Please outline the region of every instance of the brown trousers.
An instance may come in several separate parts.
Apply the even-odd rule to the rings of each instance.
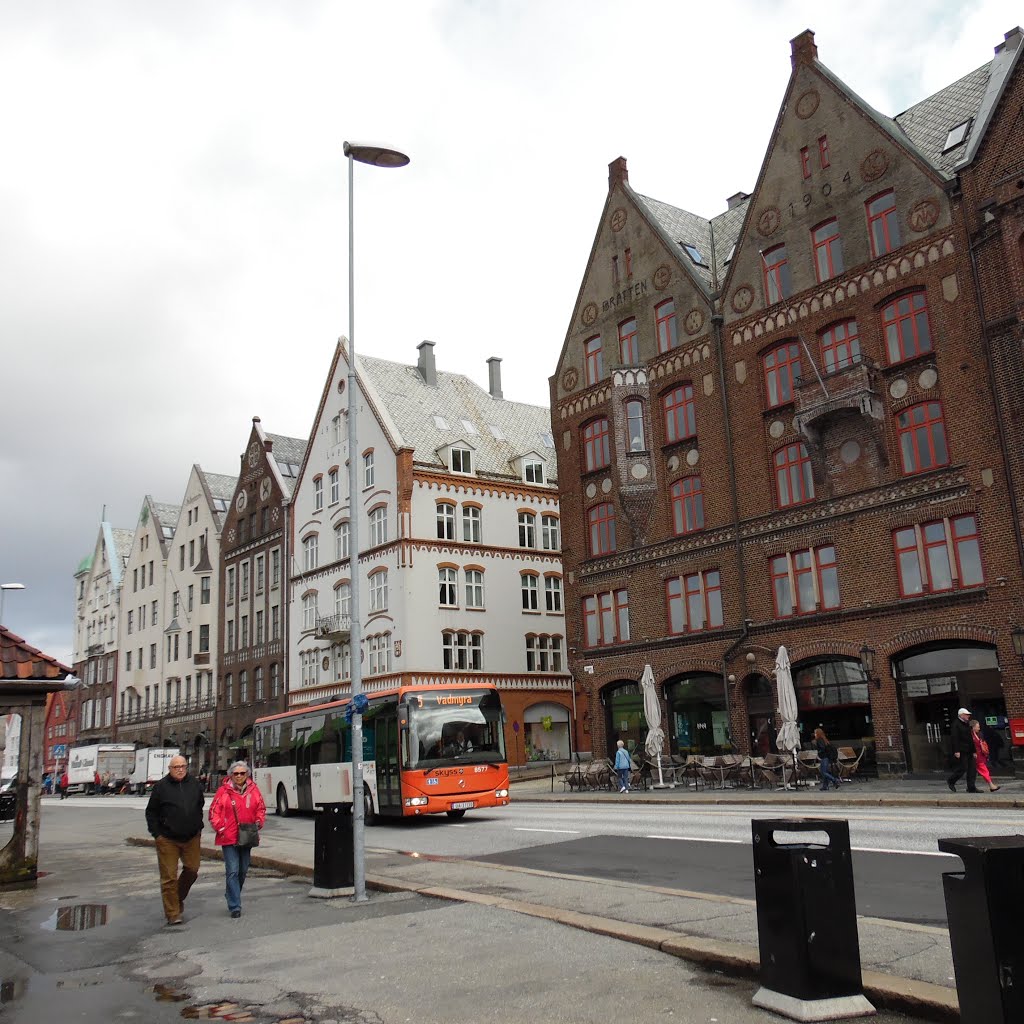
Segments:
[[[163,907],[167,920],[171,921],[181,916],[184,902],[192,885],[197,880],[200,861],[200,834],[189,840],[180,841],[160,836],[156,838],[156,843]],[[177,871],[179,858],[182,864],[181,875]]]

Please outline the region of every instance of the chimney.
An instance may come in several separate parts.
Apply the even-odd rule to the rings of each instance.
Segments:
[[[626,158],[621,156],[609,163],[609,193],[618,185],[628,183],[628,175]]]
[[[800,65],[808,65],[817,59],[818,54],[814,39],[814,32],[808,28],[791,41],[791,61],[794,69]]]
[[[489,384],[489,392],[492,398],[500,400],[503,399],[501,384],[501,373],[500,368],[501,358],[497,357],[489,357],[487,360]]]
[[[749,198],[749,194],[742,191],[740,191],[727,198],[727,207],[729,210],[733,209]]]
[[[417,368],[426,385],[437,387],[437,380],[434,353],[434,342],[426,340],[418,344],[419,358]]]
[[[1005,50],[1010,51],[1016,50],[1020,46],[1022,39],[1022,30],[1020,26],[1017,26],[1004,34],[1004,42],[995,47],[995,53],[997,54]]]

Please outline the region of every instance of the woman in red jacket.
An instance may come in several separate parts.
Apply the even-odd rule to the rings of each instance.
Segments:
[[[250,863],[251,846],[238,846],[239,824],[257,824],[261,830],[267,817],[264,800],[257,786],[249,776],[249,766],[241,760],[233,764],[215,796],[209,810],[209,820],[216,833],[215,843],[222,848],[226,877],[226,898],[231,918],[241,917],[241,892]]]

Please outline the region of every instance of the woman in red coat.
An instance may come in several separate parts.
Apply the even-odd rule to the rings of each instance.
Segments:
[[[251,846],[238,846],[239,824],[256,824],[261,830],[267,817],[264,800],[257,786],[249,776],[249,767],[244,761],[238,761],[233,764],[211,803],[208,820],[216,832],[215,842],[222,850],[226,876],[226,898],[231,918],[241,917],[241,892],[250,863]]]
[[[975,748],[977,772],[989,785],[990,792],[994,792],[1001,788],[993,783],[988,765],[989,749],[988,745],[981,735],[981,726],[979,720],[971,719],[970,724]]]

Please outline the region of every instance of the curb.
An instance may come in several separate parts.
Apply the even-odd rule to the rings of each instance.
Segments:
[[[381,892],[408,892],[436,899],[487,906],[536,918],[653,949],[708,968],[728,970],[733,973],[757,979],[760,967],[760,956],[757,947],[727,941],[685,935],[662,928],[636,924],[504,897],[433,885],[420,885],[385,876],[366,876],[366,887]],[[961,1020],[956,990],[920,981],[873,971],[862,971],[864,992],[876,1006],[955,1024]],[[303,866],[254,853],[250,862],[252,867],[276,870],[286,875],[312,878],[312,870]],[[223,860],[220,848],[201,846],[201,858],[208,860]],[[148,838],[128,837],[125,845],[155,848],[155,840]]]
[[[602,804],[607,802],[665,806],[679,805],[688,806],[748,806],[752,804],[763,806],[806,804],[809,797],[786,793],[775,794],[770,798],[701,796],[694,794],[665,797],[654,797],[630,793],[628,802],[617,799],[620,795],[609,792],[603,795],[517,794],[513,788],[512,798],[517,803]],[[848,798],[821,800],[822,806],[831,812],[845,808],[901,807],[912,808],[951,808],[1024,809],[1024,799],[978,800],[888,796],[870,797],[852,795]]]

